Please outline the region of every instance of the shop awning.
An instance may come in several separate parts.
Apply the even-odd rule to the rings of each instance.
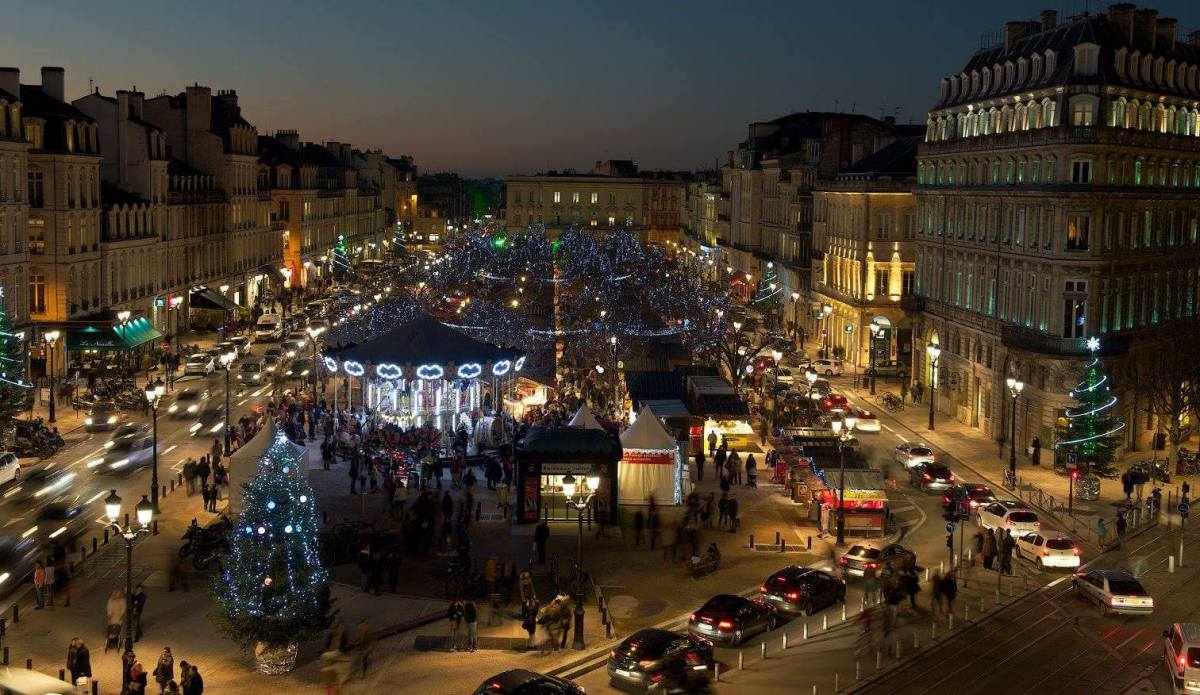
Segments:
[[[264,264],[259,267],[258,272],[266,274],[269,277],[280,282],[285,282],[285,278],[279,267],[269,264]]]
[[[235,311],[239,308],[237,304],[225,297],[221,293],[209,288],[205,287],[199,289],[193,290],[191,294],[191,304],[192,308],[222,311]]]
[[[123,325],[88,326],[83,328],[73,328],[66,330],[66,350],[83,350],[116,351],[134,348],[163,336],[145,317],[138,317]]]

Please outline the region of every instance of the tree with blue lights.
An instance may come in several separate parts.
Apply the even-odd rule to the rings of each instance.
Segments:
[[[30,385],[24,378],[25,354],[22,336],[9,330],[9,318],[4,306],[4,293],[0,288],[0,421],[5,431],[11,426],[12,420],[27,408]]]
[[[328,571],[320,564],[317,515],[313,493],[302,468],[299,453],[281,432],[261,459],[257,474],[243,486],[243,506],[230,537],[231,550],[221,574],[214,580],[215,622],[222,632],[243,646],[257,643],[273,647],[292,645],[319,636],[329,623],[330,588]]]
[[[1067,408],[1057,427],[1054,447],[1056,454],[1056,468],[1065,473],[1068,454],[1074,454],[1081,473],[1111,478],[1117,474],[1115,462],[1121,441],[1120,432],[1126,425],[1116,414],[1117,397],[1112,391],[1110,378],[1103,370],[1098,355],[1100,345],[1098,337],[1088,338],[1087,345],[1093,356],[1085,365],[1082,379],[1068,395],[1077,402],[1074,407]]]

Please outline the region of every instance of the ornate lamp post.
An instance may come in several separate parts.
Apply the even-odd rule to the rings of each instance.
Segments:
[[[870,334],[869,347],[868,346],[870,369],[870,394],[875,396],[876,390],[876,374],[875,341],[882,328],[880,325],[872,321],[869,325]]]
[[[153,505],[144,495],[136,507],[137,528],[130,524],[123,525],[119,523],[122,500],[113,488],[105,500],[106,516],[110,525],[125,541],[127,559],[126,568],[126,593],[125,638],[124,651],[127,655],[133,651],[132,608],[132,558],[134,542],[138,535],[149,533],[153,514]]]
[[[126,331],[128,323],[133,313],[127,310],[123,310],[116,313],[116,317],[119,323],[122,341],[124,342],[126,338]],[[122,358],[121,360],[123,369],[127,367],[128,347],[122,353]]]
[[[838,443],[840,465],[839,488],[836,534],[836,544],[842,547],[845,543],[845,509],[844,504],[845,482],[845,456],[844,452],[845,446],[852,437],[852,433],[857,423],[857,418],[851,414],[842,419],[835,419],[831,424]]]
[[[1005,479],[1005,486],[1015,490],[1016,484],[1015,426],[1015,416],[1017,400],[1024,387],[1024,383],[1013,377],[1007,377],[1006,382],[1011,397],[1010,412],[1010,454],[1009,467]]]
[[[821,311],[822,329],[824,334],[823,338],[824,348],[824,357],[827,359],[832,359],[830,348],[830,339],[828,327],[828,320],[834,310],[831,304],[826,303],[822,305]]]
[[[935,401],[937,389],[937,371],[938,361],[941,351],[940,347],[930,342],[926,349],[930,361],[929,380],[929,404],[928,427],[931,431],[935,429]]]
[[[312,373],[312,393],[314,408],[317,401],[317,365],[318,361],[317,348],[317,338],[325,331],[325,327],[313,326],[307,326],[306,331],[309,336],[312,343],[313,366]],[[375,295],[378,302],[380,295]]]
[[[573,648],[580,651],[585,648],[583,636],[584,626],[584,611],[583,607],[584,597],[582,559],[583,517],[595,495],[600,483],[599,474],[594,470],[578,482],[573,475],[569,474],[562,479],[562,488],[566,501],[577,509],[578,532],[576,574],[576,590],[574,616],[574,633]]]
[[[793,302],[793,327],[792,336],[794,342],[799,335],[800,326],[799,325],[799,301],[800,293],[795,291],[791,292],[791,298]],[[803,343],[798,347],[803,348]]]
[[[164,384],[160,376],[152,383],[148,382],[145,391],[145,396],[152,414],[152,466],[151,495],[152,507],[156,513],[159,509],[158,454],[157,429],[157,418],[158,408],[165,391]]]
[[[232,364],[236,358],[236,349],[221,354],[219,358],[220,363],[225,372],[225,414],[224,431],[224,454],[227,458],[231,452],[230,447],[231,443],[230,436],[231,417],[230,398],[230,376]]]
[[[54,365],[54,356],[56,343],[60,336],[60,332],[56,330],[44,332],[43,337],[47,346],[47,371],[49,378],[49,396],[48,423],[56,423],[56,399]]]

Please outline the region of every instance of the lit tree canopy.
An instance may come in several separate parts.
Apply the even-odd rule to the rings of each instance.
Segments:
[[[1117,397],[1112,393],[1110,377],[1103,370],[1098,357],[1099,340],[1091,337],[1087,344],[1094,354],[1084,367],[1082,379],[1069,394],[1076,402],[1077,406],[1067,409],[1056,430],[1056,463],[1061,470],[1066,463],[1067,455],[1075,454],[1080,472],[1090,472],[1102,477],[1115,477],[1116,451],[1120,444],[1120,432],[1126,424],[1116,416]]]

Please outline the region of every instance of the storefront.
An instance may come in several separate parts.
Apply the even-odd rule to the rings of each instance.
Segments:
[[[534,523],[543,518],[552,521],[575,521],[580,513],[563,497],[562,478],[569,474],[578,479],[597,472],[601,483],[590,508],[590,518],[600,523],[613,523],[617,500],[617,464],[623,455],[621,445],[616,437],[602,430],[568,427],[543,428],[534,426],[516,448],[516,480],[517,484],[516,523]]]

